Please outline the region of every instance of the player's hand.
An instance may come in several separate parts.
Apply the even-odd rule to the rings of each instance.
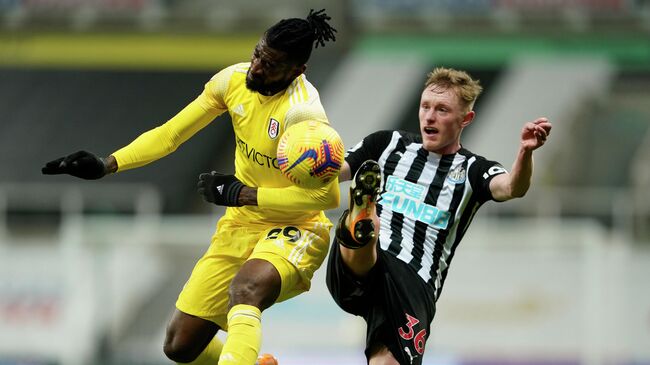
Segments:
[[[526,150],[532,151],[542,146],[547,140],[549,136],[552,126],[547,118],[542,117],[535,120],[535,121],[526,123],[522,129],[521,140],[521,146]]]
[[[107,174],[107,167],[104,159],[100,158],[89,152],[85,151],[79,151],[46,163],[44,167],[42,167],[42,174],[48,175],[67,174],[80,178],[90,180],[100,179]]]
[[[197,186],[199,194],[208,202],[223,206],[243,206],[239,202],[239,195],[244,185],[244,184],[233,175],[226,175],[213,171],[210,173],[204,173],[200,174]]]

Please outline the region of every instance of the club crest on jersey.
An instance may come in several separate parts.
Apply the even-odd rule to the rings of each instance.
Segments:
[[[464,183],[466,179],[466,172],[462,165],[457,167],[451,171],[449,173],[447,176],[447,180],[453,184],[457,184]]]
[[[278,121],[273,118],[271,118],[269,122],[268,130],[268,134],[271,139],[273,139],[277,138],[278,134],[279,134],[280,124]]]

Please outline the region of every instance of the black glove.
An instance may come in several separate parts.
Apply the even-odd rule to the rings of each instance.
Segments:
[[[85,151],[79,151],[69,155],[46,163],[44,167],[42,167],[42,174],[48,175],[67,174],[84,179],[91,180],[99,179],[106,175],[107,171],[107,167],[104,159],[100,158],[89,152]]]
[[[242,206],[238,201],[240,192],[245,185],[233,175],[226,175],[213,171],[210,173],[204,173],[200,174],[197,186],[198,188],[198,193],[208,202],[223,206]]]

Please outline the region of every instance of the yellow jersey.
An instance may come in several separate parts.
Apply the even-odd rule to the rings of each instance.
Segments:
[[[207,82],[201,95],[166,123],[141,135],[128,145],[113,153],[118,163],[118,172],[145,165],[169,154],[224,112],[228,111],[232,120],[236,148],[235,157],[235,176],[246,185],[257,188],[258,206],[227,207],[225,218],[253,224],[316,222],[330,223],[322,211],[339,206],[339,189],[337,179],[322,189],[304,189],[293,185],[280,172],[276,155],[278,140],[288,126],[301,121],[312,120],[329,123],[316,89],[302,73],[283,91],[271,96],[264,96],[247,88],[245,82],[250,63],[239,63],[221,70]]]

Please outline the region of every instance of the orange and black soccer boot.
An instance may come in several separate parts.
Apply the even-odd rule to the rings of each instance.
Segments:
[[[355,174],[350,186],[349,201],[349,208],[344,213],[339,221],[336,233],[337,241],[346,247],[354,249],[362,247],[374,239],[376,234],[374,224],[372,218],[374,211],[377,198],[380,192],[381,178],[381,170],[379,165],[376,161],[370,160],[366,160],[359,168]],[[349,225],[345,225],[346,217],[349,216]]]
[[[277,358],[276,359],[273,355],[266,353],[258,356],[257,360],[254,365],[277,365],[279,364]]]

